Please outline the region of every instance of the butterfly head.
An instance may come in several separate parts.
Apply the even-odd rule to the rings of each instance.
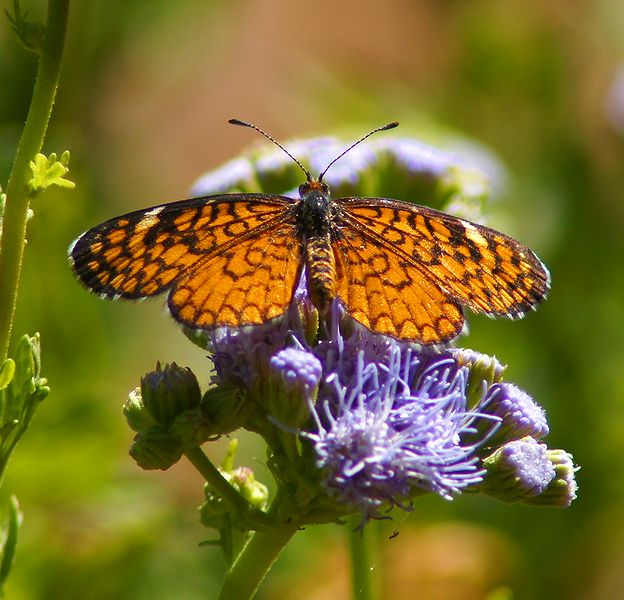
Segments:
[[[312,195],[329,196],[330,192],[329,186],[323,182],[319,180],[310,180],[299,186],[299,195],[301,199],[303,199]]]

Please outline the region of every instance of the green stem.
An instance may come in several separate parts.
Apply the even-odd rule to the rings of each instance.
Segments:
[[[351,559],[352,597],[357,600],[373,600],[380,597],[378,586],[378,579],[375,575],[378,568],[376,537],[370,522],[366,527],[361,528],[361,514],[356,514],[350,518],[347,526],[349,533],[349,544]]]
[[[259,527],[269,527],[273,525],[273,521],[268,514],[250,505],[247,501],[223,476],[198,446],[184,450],[184,454],[205,479],[219,495],[227,502],[242,516],[246,518],[252,523]]]
[[[7,185],[2,237],[0,241],[0,365],[7,357],[25,241],[27,215],[30,196],[28,185],[31,175],[30,162],[41,149],[51,113],[59,78],[65,37],[69,4],[69,0],[49,0],[45,35],[32,97],[27,118],[17,151],[12,171]]]
[[[281,524],[267,530],[254,532],[249,540],[226,575],[221,591],[218,597],[219,600],[248,600],[253,598],[263,580],[280,553],[296,532],[299,527],[295,522]],[[269,514],[275,519],[280,505],[279,495],[274,501]]]

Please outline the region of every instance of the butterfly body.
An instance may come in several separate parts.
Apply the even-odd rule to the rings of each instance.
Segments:
[[[332,243],[340,237],[339,229],[334,223],[334,214],[338,206],[330,199],[329,189],[324,183],[313,181],[302,185],[299,190],[300,198],[295,207],[298,228],[303,246],[303,254],[305,258],[308,295],[312,302],[322,315],[326,315],[331,302],[336,296],[336,268],[335,259]]]

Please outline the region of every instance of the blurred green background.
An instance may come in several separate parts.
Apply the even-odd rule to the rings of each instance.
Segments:
[[[132,437],[121,414],[121,405],[140,377],[160,360],[192,366],[204,385],[209,379],[209,361],[178,330],[159,301],[137,304],[107,303],[84,291],[72,277],[66,259],[66,247],[81,231],[117,213],[185,197],[193,179],[258,141],[249,132],[226,125],[229,116],[253,120],[281,140],[311,134],[367,130],[396,118],[413,128],[454,130],[489,146],[508,169],[507,185],[489,222],[533,246],[551,269],[554,284],[548,303],[521,323],[471,318],[471,336],[460,343],[496,356],[510,365],[506,377],[528,391],[547,409],[551,429],[548,444],[572,452],[578,465],[579,499],[567,510],[509,506],[481,497],[462,497],[451,503],[432,497],[417,502],[414,513],[379,526],[381,554],[374,567],[383,570],[387,599],[482,599],[510,588],[514,598],[613,599],[624,589],[624,479],[611,462],[624,454],[624,269],[622,265],[624,238],[624,89],[617,98],[617,73],[624,73],[624,4],[619,0],[518,0],[343,2],[291,0],[185,1],[72,1],[64,68],[45,152],[71,150],[75,192],[50,191],[37,201],[30,226],[15,333],[41,331],[44,368],[52,389],[11,462],[0,495],[17,494],[25,515],[17,562],[8,585],[9,599],[212,598],[224,567],[217,550],[197,545],[212,535],[199,526],[196,508],[202,500],[201,480],[184,461],[165,473],[140,471],[126,453]],[[259,595],[260,599],[289,598],[322,600],[348,597],[348,565],[342,528],[327,526],[303,531],[286,550]],[[0,181],[5,185],[32,89],[36,61],[19,45],[5,21],[0,28]],[[245,438],[239,458],[262,473],[263,452],[254,440]],[[43,14],[43,2],[23,2],[31,17]],[[207,449],[220,461],[223,444]]]

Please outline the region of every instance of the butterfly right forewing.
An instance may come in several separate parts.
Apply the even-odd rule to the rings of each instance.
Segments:
[[[347,198],[338,200],[353,226],[367,232],[381,244],[390,245],[398,256],[409,257],[417,263],[425,276],[451,299],[475,311],[492,316],[520,317],[544,300],[550,288],[550,276],[545,266],[530,249],[514,239],[492,229],[422,206],[390,199],[372,198]]]

